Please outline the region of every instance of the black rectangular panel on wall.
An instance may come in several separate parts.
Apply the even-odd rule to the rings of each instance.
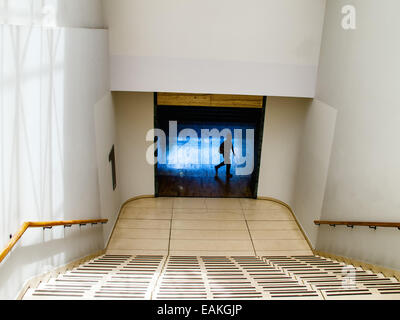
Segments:
[[[117,185],[116,180],[116,175],[115,160],[115,156],[114,145],[113,145],[111,150],[109,154],[109,162],[111,162],[112,172],[112,180],[113,190],[115,190]]]

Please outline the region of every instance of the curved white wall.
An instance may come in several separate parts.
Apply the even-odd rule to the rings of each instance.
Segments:
[[[321,218],[322,207],[324,198],[332,145],[336,121],[336,109],[331,107],[316,99],[314,99],[310,104],[306,113],[304,127],[300,147],[300,152],[297,161],[297,174],[292,205],[294,211],[297,219],[314,248],[316,245],[319,228],[312,222]]]
[[[121,196],[121,201],[124,202],[133,197],[141,195],[154,195],[154,166],[146,162],[146,149],[153,143],[145,141],[148,130],[154,128],[154,102],[153,93],[123,92],[113,92],[114,101],[116,110],[117,144],[117,182],[119,185]]]
[[[337,110],[337,119],[326,189],[321,218],[328,220],[399,221],[400,197],[400,154],[398,141],[400,136],[400,99],[398,93],[400,78],[400,49],[399,40],[400,21],[398,17],[400,2],[396,0],[353,0],[357,15],[357,29],[346,31],[340,27],[341,8],[348,0],[328,1],[321,57],[317,93],[318,99]],[[400,256],[398,248],[400,244],[399,230],[386,230],[382,228],[375,230],[359,227],[354,228],[321,226],[317,242],[317,249],[393,268],[400,269]]]
[[[309,99],[273,97],[268,97],[267,101],[263,137],[258,190],[258,197],[272,197],[291,205],[293,204],[295,186],[297,174],[297,165],[299,157],[300,147],[306,113],[311,100]]]
[[[116,112],[114,103],[111,92],[107,92],[102,99],[97,102],[94,107],[95,129],[98,179],[101,217],[110,220],[107,224],[103,226],[103,235],[105,243],[108,243],[109,237],[110,237],[121,206],[120,191],[120,186],[117,180],[116,190],[113,190],[112,177],[112,166],[109,160],[109,154],[113,145],[114,147],[115,155],[118,151],[117,137],[116,130]],[[117,163],[118,159],[116,155],[116,170],[118,171]]]
[[[8,10],[1,10],[9,19],[0,24],[0,251],[9,240],[9,235],[15,233],[23,222],[99,218],[112,218],[117,212],[102,210],[107,207],[100,200],[101,191],[105,188],[99,178],[110,168],[99,167],[96,140],[96,125],[103,125],[95,119],[95,108],[99,120],[104,112],[103,105],[111,107],[111,100],[102,100],[109,92],[108,53],[107,30],[78,28],[83,25],[93,25],[94,20],[101,21],[96,8],[100,1],[79,1],[82,10],[86,13],[82,16],[76,14],[72,20],[66,15],[76,12],[78,1],[0,1],[1,9],[8,5]],[[0,299],[14,299],[26,280],[104,248],[105,240],[110,230],[98,225],[66,228],[56,227],[50,230],[29,229],[0,266]],[[63,9],[57,15],[65,18],[64,23],[75,28],[45,27],[31,17],[30,13],[36,14],[43,3],[59,3]],[[85,24],[83,17],[93,17]]]
[[[318,229],[314,224],[314,220],[320,219],[328,171],[336,118],[336,110],[317,100],[294,98],[268,97],[264,130],[258,192],[258,196],[271,197],[282,201],[291,206],[303,230],[314,247],[317,241]]]

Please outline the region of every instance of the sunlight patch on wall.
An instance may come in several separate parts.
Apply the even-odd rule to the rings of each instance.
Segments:
[[[65,35],[62,29],[27,27],[11,25],[0,25],[0,144],[1,148],[0,165],[0,222],[1,246],[7,242],[10,230],[17,230],[22,222],[34,219],[43,220],[64,216],[64,116],[64,50]]]
[[[40,25],[50,27],[55,27],[57,24],[58,0],[17,0],[19,1],[11,0],[0,0],[0,23],[3,23],[17,25]]]

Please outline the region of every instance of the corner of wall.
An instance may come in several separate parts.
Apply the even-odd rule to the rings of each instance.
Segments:
[[[293,193],[293,208],[296,216],[305,233],[307,234],[314,248],[316,247],[319,230],[313,222],[321,217],[330,162],[332,146],[334,138],[336,119],[336,110],[328,105],[316,99],[314,99],[310,104],[307,112],[303,130],[303,135],[300,144],[296,176],[296,180]]]

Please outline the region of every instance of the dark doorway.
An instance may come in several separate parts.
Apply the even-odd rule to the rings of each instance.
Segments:
[[[155,155],[159,158],[155,166],[155,186],[156,196],[203,197],[231,197],[256,198],[265,110],[266,98],[261,96],[261,107],[247,107],[229,106],[217,107],[213,106],[167,105],[159,105],[155,93],[155,128],[160,129],[165,133],[165,138],[157,141],[165,140],[165,147],[158,145]],[[221,144],[228,145],[229,135],[231,134],[232,147],[227,157],[225,151],[221,152]]]

